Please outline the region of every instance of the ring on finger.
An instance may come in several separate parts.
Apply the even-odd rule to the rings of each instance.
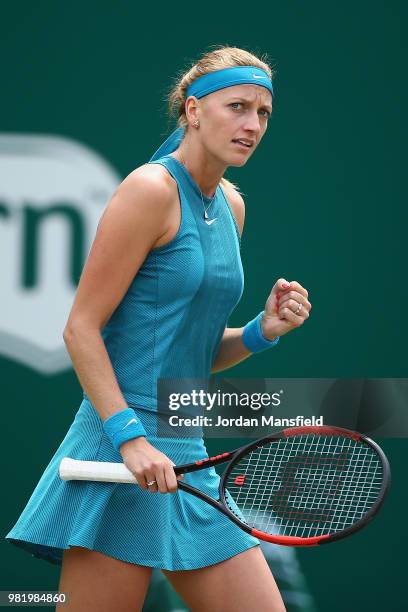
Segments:
[[[146,483],[148,485],[146,486],[151,486],[155,484],[156,484],[156,480],[151,480],[153,481],[150,481]]]
[[[300,303],[299,303],[297,308],[295,312],[293,313],[296,315],[300,312],[302,308],[302,304]]]

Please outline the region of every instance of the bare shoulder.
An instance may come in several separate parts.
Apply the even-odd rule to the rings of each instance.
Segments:
[[[143,201],[150,203],[154,200],[156,208],[165,207],[174,195],[175,185],[175,181],[163,167],[159,164],[144,164],[131,172],[118,186],[115,193],[119,193],[123,196],[133,197],[138,199],[142,196]]]
[[[107,205],[99,221],[95,237],[83,269],[73,305],[66,328],[73,328],[74,324],[103,327],[119,304],[150,251],[168,230],[168,209],[173,197],[174,189],[158,165],[140,166],[133,171],[120,183]]]
[[[221,185],[227,198],[238,225],[241,236],[243,231],[245,216],[245,204],[243,199],[241,195],[237,190],[230,182],[225,179],[224,178]]]
[[[104,223],[111,228],[113,222],[120,222],[122,226],[127,227],[129,232],[134,232],[135,226],[144,229],[145,236],[149,235],[152,240],[150,247],[154,248],[163,236],[167,234],[169,227],[169,217],[172,210],[177,193],[176,183],[169,173],[160,164],[144,164],[129,173],[117,187],[101,218],[100,224]]]

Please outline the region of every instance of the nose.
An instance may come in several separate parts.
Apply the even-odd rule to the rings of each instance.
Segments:
[[[260,119],[257,112],[255,110],[254,112],[247,113],[245,122],[243,128],[256,134],[257,134],[261,131]]]

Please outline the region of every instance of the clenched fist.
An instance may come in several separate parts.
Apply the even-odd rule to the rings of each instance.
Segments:
[[[277,336],[281,336],[303,324],[305,320],[309,318],[309,314],[312,307],[308,299],[308,291],[304,288],[296,281],[288,282],[282,278],[275,283],[267,300],[264,310],[264,314],[261,320],[262,335],[271,340]]]

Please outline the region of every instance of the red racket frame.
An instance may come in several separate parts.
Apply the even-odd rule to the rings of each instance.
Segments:
[[[176,474],[182,474],[196,471],[214,466],[229,461],[228,465],[220,479],[218,500],[210,497],[198,489],[179,480],[178,485],[179,489],[187,492],[208,503],[224,514],[246,532],[260,539],[273,543],[291,546],[310,546],[319,545],[339,540],[356,532],[368,524],[380,510],[390,486],[390,469],[388,461],[380,446],[363,434],[339,427],[323,426],[298,427],[288,428],[252,442],[232,451],[173,468]],[[369,446],[376,452],[381,462],[383,471],[383,482],[377,500],[370,510],[356,523],[345,529],[331,534],[308,537],[285,536],[268,534],[251,527],[242,521],[229,509],[225,496],[225,484],[229,475],[237,461],[253,449],[261,447],[272,441],[305,434],[309,434],[329,436],[340,436],[353,439]]]

